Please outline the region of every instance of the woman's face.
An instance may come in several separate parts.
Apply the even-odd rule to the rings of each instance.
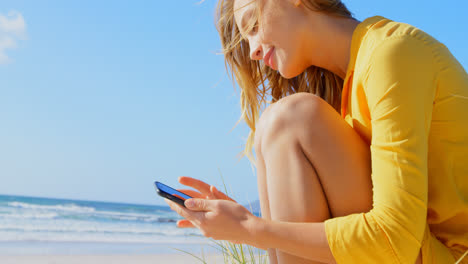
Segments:
[[[252,60],[264,60],[264,64],[279,72],[284,78],[292,78],[300,74],[314,62],[304,56],[306,47],[311,49],[310,34],[314,35],[313,29],[308,28],[306,35],[304,25],[310,25],[310,17],[305,14],[304,9],[295,6],[293,0],[234,0],[234,15],[236,24],[244,38],[248,41],[250,49],[250,56]],[[246,33],[248,23],[251,17],[256,17],[256,12],[255,5],[259,5],[260,13],[260,17],[256,29]],[[312,43],[313,50],[318,50],[314,48],[315,43]],[[309,37],[306,44],[306,37],[307,33]]]

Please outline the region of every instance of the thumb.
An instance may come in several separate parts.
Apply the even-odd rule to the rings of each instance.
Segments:
[[[185,206],[189,209],[193,211],[208,211],[210,204],[211,201],[206,199],[192,198],[191,199],[187,199],[184,203]]]

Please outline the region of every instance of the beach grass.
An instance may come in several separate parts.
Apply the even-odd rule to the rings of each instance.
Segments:
[[[212,243],[212,247],[222,254],[225,264],[229,264],[233,263],[238,264],[267,264],[268,255],[266,251],[259,249],[249,245],[241,244],[237,244],[227,241],[221,241],[210,239]],[[201,256],[180,249],[174,248],[174,249],[191,256],[195,259],[202,263],[207,264],[205,255],[202,248]],[[230,194],[225,183],[224,178],[219,168],[218,169],[223,185],[225,194],[233,198]],[[254,213],[251,205],[249,202],[249,208],[251,213]]]
[[[224,264],[266,264],[268,258],[267,253],[260,250],[252,246],[248,245],[240,244],[236,244],[226,241],[220,241],[212,240],[212,247],[216,249],[222,256]],[[191,256],[200,263],[207,264],[206,256],[203,251],[203,248],[199,255],[183,250],[175,248],[177,250],[183,253],[187,254]]]

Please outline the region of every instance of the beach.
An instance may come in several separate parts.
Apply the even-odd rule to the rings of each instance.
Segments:
[[[0,195],[0,263],[37,264],[45,263],[50,264],[72,263],[88,264],[97,263],[101,264],[110,263],[135,263],[139,264],[150,263],[203,263],[196,258],[205,256],[206,263],[224,263],[221,248],[212,240],[205,238],[196,228],[182,229],[176,227],[175,223],[180,217],[167,206],[116,203],[18,196]]]
[[[215,248],[213,243],[155,243],[124,243],[118,242],[114,243],[104,242],[56,242],[38,241],[32,242],[28,241],[14,242],[0,242],[0,264],[7,264],[79,264],[104,264],[108,263],[115,264],[125,264],[168,263],[172,264],[193,263],[203,263],[196,258],[202,258],[208,263],[224,263],[222,253]]]
[[[173,264],[186,263],[203,263],[196,258],[204,258],[207,263],[224,263],[222,253],[215,248],[215,243],[203,243],[199,244],[195,243],[188,244],[162,243],[130,243],[88,242],[49,242],[43,241],[37,242],[26,242],[0,242],[0,263],[35,264],[65,264],[72,263],[90,264],[97,263],[101,264],[110,263],[122,264],[127,263],[137,264],[154,263],[169,263]]]
[[[164,263],[177,264],[198,263],[202,263],[192,256],[177,254],[157,254],[153,255],[55,255],[23,256],[0,256],[0,263],[5,264],[104,264],[108,263],[115,264],[155,264]],[[208,255],[205,259],[207,263],[223,263],[223,257],[219,255]]]

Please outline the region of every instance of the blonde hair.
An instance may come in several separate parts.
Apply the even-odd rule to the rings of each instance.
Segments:
[[[217,29],[220,36],[227,70],[231,69],[231,76],[238,84],[241,89],[240,96],[241,116],[236,125],[243,119],[251,129],[246,142],[245,149],[241,152],[242,156],[247,156],[251,162],[255,164],[252,153],[256,124],[263,103],[272,103],[288,95],[300,92],[306,92],[314,94],[322,98],[340,113],[341,95],[343,81],[340,77],[329,71],[318,67],[312,66],[296,77],[289,79],[282,77],[278,72],[273,70],[259,61],[251,60],[249,44],[243,38],[234,20],[234,0],[219,0],[217,8]],[[352,14],[340,0],[302,0],[302,4],[312,10],[323,12],[333,16],[353,19]],[[257,17],[252,17],[247,25],[247,32],[253,29],[259,16],[258,4],[256,5]],[[266,100],[269,91],[272,98],[271,102]]]

